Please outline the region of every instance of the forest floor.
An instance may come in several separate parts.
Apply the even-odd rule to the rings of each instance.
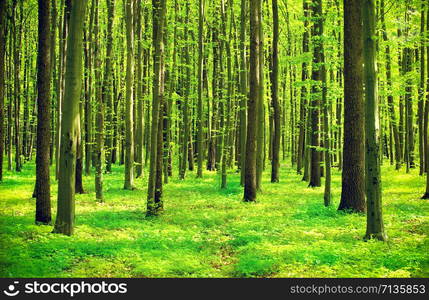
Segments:
[[[270,184],[268,170],[263,181],[263,192],[256,203],[242,203],[242,189],[239,185],[239,174],[233,173],[228,176],[228,190],[219,190],[219,177],[216,173],[204,172],[204,179],[195,179],[195,173],[187,173],[187,180],[181,181],[174,177],[164,189],[165,213],[158,217],[145,217],[147,177],[136,180],[137,191],[123,191],[123,168],[115,165],[113,173],[104,175],[105,203],[96,203],[93,176],[84,177],[87,194],[76,195],[76,224],[74,237],[51,234],[52,226],[34,226],[35,200],[31,198],[34,182],[35,165],[27,162],[21,174],[6,172],[4,180],[0,185],[0,277],[429,277],[429,201],[420,199],[425,187],[425,177],[418,175],[418,169],[406,175],[404,170],[398,172],[386,163],[383,167],[383,202],[385,226],[389,241],[385,243],[377,241],[363,241],[367,217],[363,214],[350,214],[337,211],[341,186],[340,172],[333,171],[333,205],[327,208],[323,206],[323,188],[309,189],[293,169],[283,164],[279,184]],[[56,212],[57,185],[52,177],[53,216]]]

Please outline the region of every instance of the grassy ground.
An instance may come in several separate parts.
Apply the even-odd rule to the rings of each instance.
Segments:
[[[308,189],[291,168],[282,166],[280,184],[270,184],[267,171],[263,184],[264,192],[257,203],[243,203],[238,173],[228,175],[228,190],[219,190],[219,177],[213,173],[206,172],[201,180],[195,179],[195,174],[189,173],[185,182],[174,179],[165,187],[165,212],[161,217],[145,218],[146,178],[136,180],[138,191],[123,191],[123,167],[114,167],[114,172],[104,176],[105,204],[95,202],[93,177],[84,177],[84,183],[88,194],[76,196],[76,229],[73,237],[51,234],[52,226],[34,226],[35,201],[31,197],[34,181],[34,164],[27,164],[21,174],[6,173],[4,182],[0,184],[0,277],[429,277],[429,202],[419,199],[424,190],[425,178],[419,176],[414,169],[411,174],[398,173],[389,166],[383,166],[383,193],[385,225],[390,242],[362,241],[366,225],[366,215],[337,212],[340,190],[340,173],[333,171],[333,207],[323,207],[323,188]],[[52,179],[53,213],[55,217],[57,186]]]

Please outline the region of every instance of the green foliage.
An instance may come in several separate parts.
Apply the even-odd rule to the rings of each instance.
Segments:
[[[203,179],[195,179],[191,173],[184,182],[173,178],[165,188],[165,213],[158,217],[145,217],[146,177],[136,180],[137,191],[122,190],[123,168],[114,165],[112,174],[105,174],[105,203],[96,203],[92,177],[84,177],[86,194],[76,196],[76,227],[74,237],[51,234],[52,226],[34,226],[35,199],[31,199],[34,181],[34,164],[28,162],[19,176],[7,171],[4,182],[0,184],[0,277],[7,277],[384,277],[424,277],[429,275],[429,202],[420,199],[425,179],[412,170],[411,174],[398,173],[390,166],[383,167],[384,206],[385,224],[389,242],[363,241],[366,219],[365,214],[350,214],[336,211],[340,190],[340,173],[333,171],[333,207],[323,207],[323,188],[308,189],[291,168],[282,165],[280,184],[270,184],[267,174],[263,181],[264,191],[255,203],[243,203],[238,174],[230,174],[228,190],[219,190],[219,175],[206,171]],[[52,184],[53,215],[56,211],[56,185]]]

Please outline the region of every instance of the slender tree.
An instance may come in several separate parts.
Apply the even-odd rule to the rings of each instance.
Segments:
[[[398,128],[397,119],[395,111],[394,99],[392,91],[392,75],[391,56],[391,52],[386,28],[385,19],[384,0],[381,0],[380,9],[380,14],[381,24],[383,33],[383,39],[386,43],[385,49],[386,71],[386,82],[388,90],[387,103],[388,101],[389,116],[392,129],[392,133],[394,138],[395,149],[395,153],[396,169],[399,170],[401,166],[402,158],[400,143],[400,138]]]
[[[278,96],[278,53],[279,31],[278,4],[277,0],[272,0],[273,22],[273,33],[272,52],[272,56],[271,83],[271,93],[274,118],[274,135],[272,145],[272,161],[271,182],[279,182],[279,167],[280,163],[279,159],[280,151],[281,125],[281,110],[279,101]]]
[[[203,146],[203,126],[204,122],[203,115],[203,75],[204,47],[203,43],[204,27],[204,10],[205,0],[199,0],[199,6],[198,37],[198,120],[198,134],[197,138],[198,160],[197,177],[202,179],[203,165],[203,159],[204,155]]]
[[[134,0],[126,0],[126,42],[127,47],[126,80],[125,122],[125,176],[124,189],[131,190],[135,189],[134,188],[134,137],[133,98],[133,87],[134,65],[134,32],[133,28],[134,16]]]
[[[96,84],[95,88],[96,110],[96,117],[95,147],[94,151],[95,159],[95,183],[96,199],[101,202],[103,201],[103,176],[104,154],[104,122],[105,96],[101,89],[105,89],[107,83],[101,81],[101,59],[99,26],[99,1],[95,0],[95,5],[94,28],[95,32],[94,51],[95,75]],[[111,47],[110,42],[108,37],[108,48]],[[109,2],[107,5],[109,10],[108,14],[110,18]],[[105,80],[108,75],[105,73]],[[108,21],[107,25],[110,26]]]
[[[250,93],[248,103],[246,150],[245,174],[244,189],[244,201],[249,202],[256,201],[257,192],[256,187],[256,170],[257,130],[259,102],[260,101],[261,81],[259,68],[261,67],[260,60],[261,44],[259,30],[260,32],[261,21],[260,16],[261,4],[261,0],[250,0],[250,57],[249,61],[252,72],[250,72]]]
[[[314,45],[313,50],[313,57],[312,80],[313,82],[310,105],[311,105],[309,117],[311,118],[311,132],[310,178],[309,187],[317,187],[321,186],[320,153],[318,147],[320,147],[319,126],[319,113],[321,96],[322,62],[322,50],[323,52],[322,43],[323,28],[322,26],[323,22],[322,17],[322,0],[314,0],[312,7],[312,17],[314,21],[312,29],[312,37]]]
[[[6,22],[7,0],[0,0],[0,183],[3,179],[3,164],[4,142],[4,110],[4,106],[5,84],[5,62],[6,40]]]
[[[378,135],[379,131],[377,122],[378,112],[377,85],[376,43],[375,39],[376,33],[375,0],[364,0],[362,4],[364,52],[364,68],[365,90],[365,148],[366,152],[365,161],[365,184],[367,200],[367,227],[365,239],[376,238],[383,241],[387,239],[384,229],[382,211],[381,174],[380,170],[379,141]]]
[[[247,0],[241,0],[240,19],[240,111],[239,115],[240,125],[240,163],[241,175],[240,184],[244,187],[245,171],[246,146],[247,124],[247,98],[248,90],[247,85],[248,81],[247,68],[246,41],[246,27],[247,21],[246,17],[247,9]]]
[[[50,35],[50,0],[38,0],[38,44],[37,67],[37,115],[38,119],[37,126],[36,169],[36,215],[35,219],[36,223],[45,224],[51,224],[50,184],[50,173],[49,169],[50,165],[50,119],[51,115],[50,108],[50,84],[51,80]]]
[[[66,67],[65,80],[64,100],[62,108],[60,153],[58,185],[57,214],[54,230],[54,232],[69,235],[73,234],[75,214],[75,180],[77,129],[79,118],[79,101],[81,92],[83,39],[83,27],[85,16],[85,12],[87,0],[74,1],[71,10],[69,32],[67,38]]]
[[[136,178],[141,177],[143,173],[144,147],[144,105],[143,92],[144,86],[142,80],[142,71],[143,73],[142,59],[139,59],[143,56],[142,23],[142,5],[141,0],[136,1],[136,9],[137,13],[136,20],[137,53],[136,67],[137,71],[136,74],[137,78],[136,87],[136,103],[137,107],[136,120],[136,154],[135,158],[136,166]]]
[[[422,197],[422,199],[429,199],[429,149],[428,134],[429,112],[429,42],[426,47],[426,52],[427,66],[428,66],[427,70],[426,97],[425,105],[424,120],[424,130],[425,148],[425,152],[426,172],[427,172],[426,177],[426,191]],[[426,25],[426,33],[428,33],[429,31],[429,8],[427,8]],[[427,41],[429,40],[429,36],[427,34]]]
[[[154,60],[153,69],[154,69],[153,84],[152,116],[150,164],[148,185],[147,206],[147,210],[146,214],[150,216],[159,214],[163,208],[160,194],[162,185],[162,162],[162,158],[157,156],[162,155],[162,144],[159,140],[162,136],[162,132],[160,132],[160,123],[161,107],[160,105],[164,96],[164,77],[163,70],[164,42],[163,36],[164,32],[166,9],[166,0],[152,0],[153,26],[153,46],[154,52],[153,56]]]

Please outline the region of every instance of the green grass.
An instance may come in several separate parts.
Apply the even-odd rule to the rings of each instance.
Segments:
[[[235,173],[228,174],[228,190],[219,190],[219,177],[216,173],[204,172],[204,179],[195,179],[195,173],[188,173],[185,182],[174,178],[164,188],[165,213],[158,217],[145,217],[147,176],[136,180],[137,191],[123,191],[123,167],[114,166],[113,173],[104,175],[105,204],[95,202],[94,181],[92,176],[84,177],[87,194],[76,196],[76,221],[75,236],[69,237],[51,233],[53,226],[38,226],[34,224],[35,200],[31,198],[34,181],[34,164],[27,163],[21,174],[6,172],[0,187],[0,277],[429,277],[429,201],[419,199],[424,190],[425,178],[418,176],[416,169],[410,174],[395,171],[391,166],[383,166],[383,200],[385,227],[390,240],[386,243],[374,241],[363,242],[367,217],[362,214],[348,214],[337,211],[340,192],[340,175],[335,169],[333,175],[333,207],[323,207],[323,188],[310,189],[292,169],[283,165],[279,184],[270,184],[268,168],[263,181],[263,192],[256,203],[242,203],[242,189],[239,185],[239,175]],[[52,178],[52,197],[54,218],[56,211],[57,185]]]

